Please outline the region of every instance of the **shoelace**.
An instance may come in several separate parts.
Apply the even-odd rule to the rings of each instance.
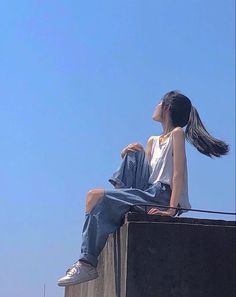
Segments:
[[[76,261],[66,272],[67,275],[71,276],[75,274],[76,272],[77,274],[78,268],[82,267],[81,266],[81,263],[78,261]]]

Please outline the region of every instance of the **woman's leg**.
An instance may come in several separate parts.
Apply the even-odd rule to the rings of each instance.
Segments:
[[[119,167],[108,181],[117,189],[122,188],[135,188],[145,190],[150,186],[148,182],[151,168],[148,161],[146,154],[144,150],[140,151],[128,152],[123,159],[121,164]],[[89,212],[104,195],[104,189],[101,189],[93,189],[88,191],[86,199],[86,212]]]
[[[125,188],[134,188],[144,190],[148,189],[152,185],[148,183],[151,172],[151,167],[145,150],[131,152],[133,151],[129,151],[124,157],[121,164],[118,168],[108,180],[116,189]],[[137,206],[132,210],[136,209],[138,212],[147,210],[147,208],[141,206]]]
[[[121,191],[113,190],[97,189],[89,191],[90,196],[87,197],[85,220],[82,233],[82,238],[81,255],[80,259],[90,263],[96,267],[97,265],[97,258],[104,246],[106,242],[108,235],[120,227],[123,218],[126,212],[128,212],[135,203],[146,203],[145,196],[137,189],[146,190],[149,186],[150,166],[145,151],[142,151],[128,152],[125,156],[120,166],[108,181],[113,184],[116,189],[120,187]],[[130,193],[126,192],[122,192],[122,188],[134,188],[138,190],[136,194],[134,189]]]

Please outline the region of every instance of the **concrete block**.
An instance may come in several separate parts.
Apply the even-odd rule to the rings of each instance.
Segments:
[[[236,225],[235,221],[173,217],[164,217],[130,212],[125,215],[124,222],[120,229],[110,235],[106,244],[99,258],[98,270],[100,278],[81,284],[65,288],[65,297],[236,297],[236,259],[235,255],[236,249]]]

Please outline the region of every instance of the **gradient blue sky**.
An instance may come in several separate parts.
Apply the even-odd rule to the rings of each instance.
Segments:
[[[201,154],[190,144],[186,143],[189,178],[189,194],[192,208],[235,212],[235,64],[234,0],[205,0],[95,1],[2,1],[0,5],[0,60],[1,106],[0,110],[1,160],[0,172],[1,184],[1,203],[0,214],[1,242],[0,297],[43,297],[43,284],[46,283],[46,297],[62,297],[65,291],[57,286],[57,279],[65,274],[65,270],[79,257],[86,191],[95,188],[113,189],[108,179],[121,162],[120,152],[128,143],[139,142],[145,145],[149,136],[162,134],[162,125],[152,120],[153,109],[164,93],[173,89],[178,89],[188,96],[197,109],[205,126],[212,135],[228,143],[231,147],[230,154],[221,158],[212,159]],[[234,216],[189,212],[181,217],[190,217],[234,220]]]

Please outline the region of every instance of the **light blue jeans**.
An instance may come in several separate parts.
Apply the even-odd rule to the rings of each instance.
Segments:
[[[98,257],[103,248],[104,247],[109,234],[112,233],[122,225],[125,214],[131,210],[131,209],[140,212],[145,212],[145,206],[139,206],[135,204],[142,204],[144,205],[149,203],[167,206],[169,206],[171,190],[169,185],[159,182],[155,184],[148,184],[151,169],[145,152],[143,149],[142,151],[128,152],[123,159],[121,165],[108,181],[115,187],[115,189],[107,190],[106,189],[104,194],[90,211],[85,213],[85,220],[82,232],[82,237],[81,254],[79,260],[83,260],[90,263],[95,267],[97,267],[98,261]],[[160,209],[165,211],[166,208],[157,207]],[[147,206],[147,208],[151,208],[153,206]]]

